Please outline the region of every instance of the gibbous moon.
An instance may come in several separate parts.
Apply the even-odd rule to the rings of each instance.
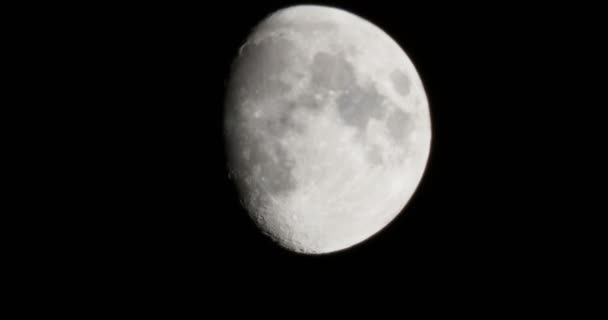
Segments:
[[[316,254],[333,252],[350,247],[365,240],[385,227],[401,212],[419,184],[428,159],[431,139],[431,128],[428,102],[422,83],[410,59],[395,41],[378,27],[360,17],[336,8],[307,5],[291,7],[277,11],[262,21],[251,33],[234,61],[227,89],[224,118],[225,140],[231,178],[235,183],[243,205],[261,231],[285,248],[302,253]]]

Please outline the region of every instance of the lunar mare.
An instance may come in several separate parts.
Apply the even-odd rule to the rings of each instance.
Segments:
[[[225,107],[225,140],[231,178],[235,183],[243,205],[260,229],[282,246],[292,251],[315,254],[332,252],[350,247],[365,240],[382,229],[399,214],[413,194],[424,172],[430,149],[431,129],[428,102],[420,79],[411,61],[397,43],[378,27],[358,16],[336,8],[309,5],[291,7],[277,11],[265,19],[253,30],[234,61],[227,89]]]

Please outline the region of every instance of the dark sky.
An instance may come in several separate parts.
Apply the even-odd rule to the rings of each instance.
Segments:
[[[95,163],[84,169],[96,183],[95,191],[79,196],[85,216],[77,228],[85,240],[73,250],[89,254],[90,263],[109,279],[125,278],[147,285],[152,277],[160,284],[173,281],[200,284],[213,279],[233,283],[274,286],[310,278],[332,281],[413,284],[474,284],[490,287],[524,279],[548,279],[554,275],[548,265],[569,244],[571,229],[558,228],[566,219],[551,207],[561,198],[560,185],[569,174],[558,161],[568,154],[552,152],[576,144],[564,131],[564,116],[571,110],[560,93],[573,89],[566,73],[573,68],[565,53],[585,41],[585,33],[570,27],[584,13],[565,7],[533,7],[528,4],[511,2],[503,5],[450,5],[437,1],[403,5],[407,1],[366,2],[329,1],[322,4],[340,7],[370,20],[391,35],[409,55],[420,74],[431,105],[433,143],[427,171],[406,212],[371,240],[345,251],[323,256],[301,256],[285,251],[260,234],[242,209],[226,176],[221,124],[224,86],[233,57],[255,24],[272,12],[293,3],[288,1],[221,1],[194,5],[156,4],[86,8],[71,20],[58,21],[62,28],[44,50],[58,50],[64,42],[73,50],[61,54],[74,69],[76,95],[87,107],[80,126],[97,133],[81,142],[101,147],[87,156]]]

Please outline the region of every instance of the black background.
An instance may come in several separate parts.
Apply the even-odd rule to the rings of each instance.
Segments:
[[[241,207],[227,178],[222,135],[223,95],[231,61],[253,27],[269,13],[295,3],[287,1],[227,1],[185,5],[148,3],[137,5],[70,6],[52,22],[54,28],[38,30],[51,69],[62,78],[49,76],[49,81],[59,81],[58,89],[50,93],[69,106],[63,116],[70,126],[55,128],[64,132],[69,157],[62,156],[58,148],[52,154],[70,174],[63,179],[69,188],[54,200],[71,215],[52,219],[66,231],[53,235],[64,239],[64,246],[51,245],[51,263],[62,265],[66,257],[76,262],[66,268],[86,280],[145,292],[170,287],[179,292],[221,288],[231,292],[299,288],[308,284],[322,291],[328,285],[366,283],[406,290],[410,288],[477,288],[482,292],[508,287],[552,287],[557,265],[568,263],[561,253],[567,250],[575,231],[555,208],[567,206],[559,191],[569,173],[559,161],[568,155],[554,150],[575,145],[564,128],[563,116],[576,120],[564,93],[573,89],[565,74],[580,62],[567,53],[585,40],[585,33],[572,27],[585,14],[565,7],[539,6],[512,2],[502,5],[450,5],[438,2],[327,1],[322,4],[340,7],[368,19],[392,36],[409,55],[420,74],[429,99],[434,134],[428,167],[417,191],[401,215],[374,237],[352,248],[332,254],[312,256],[294,254],[275,245],[257,230]]]

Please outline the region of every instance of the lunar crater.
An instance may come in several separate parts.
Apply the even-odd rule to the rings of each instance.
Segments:
[[[398,92],[400,95],[405,96],[409,95],[411,83],[409,78],[406,74],[399,70],[395,70],[390,74],[390,79],[396,92]]]

